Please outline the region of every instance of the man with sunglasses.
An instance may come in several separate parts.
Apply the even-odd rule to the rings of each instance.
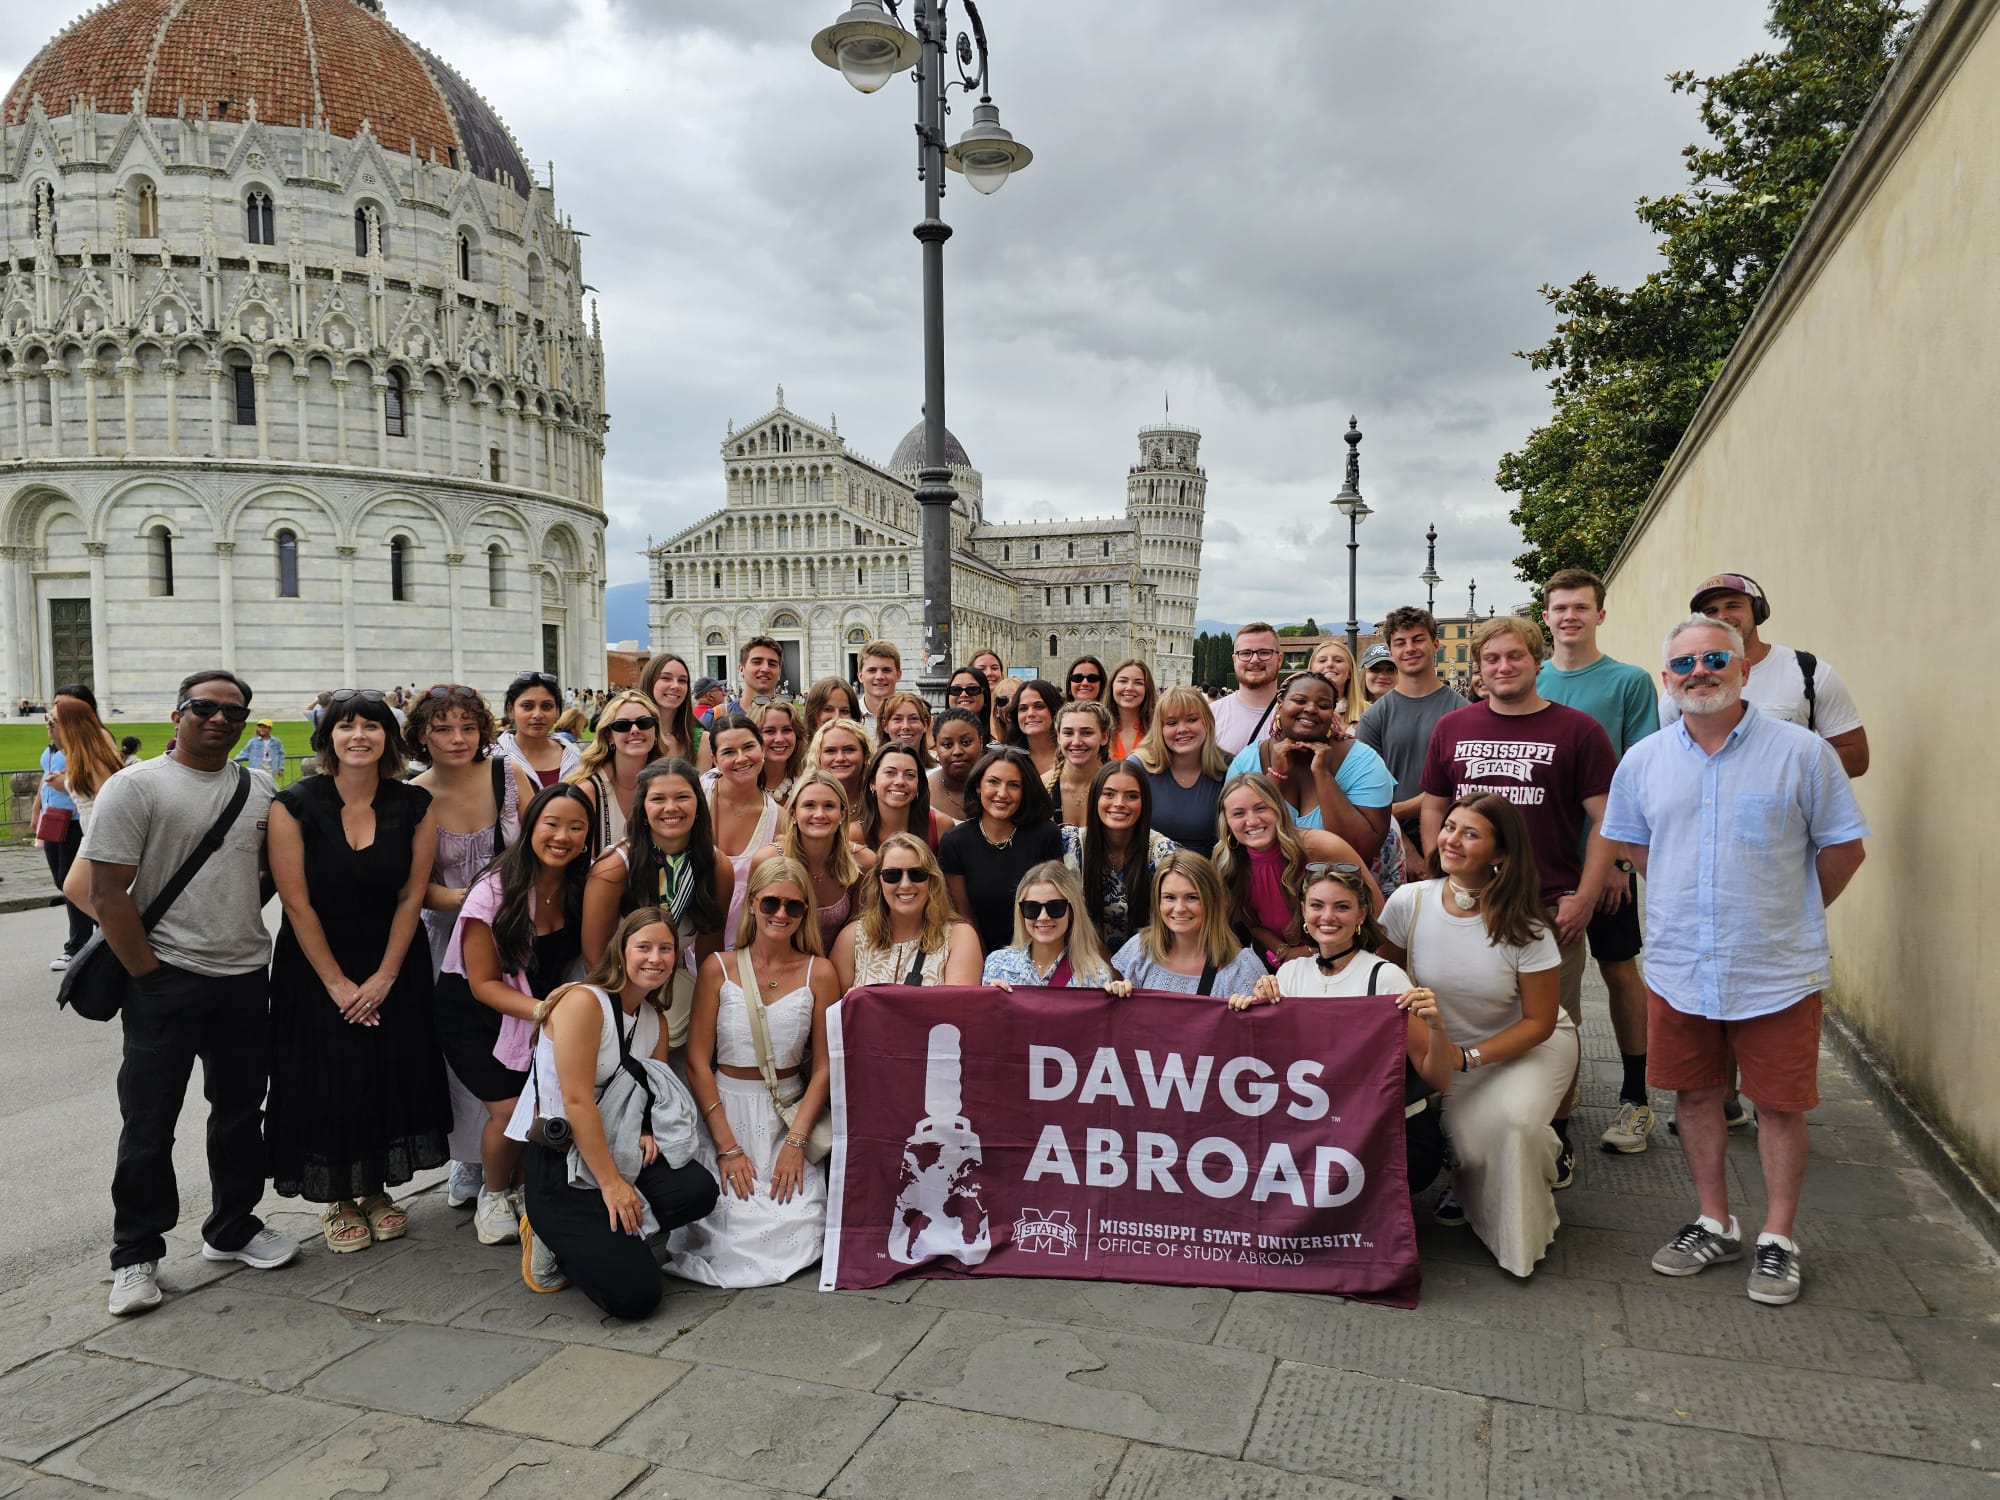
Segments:
[[[1273,731],[1280,662],[1279,638],[1271,624],[1260,621],[1247,624],[1236,633],[1232,663],[1238,684],[1237,690],[1213,703],[1216,744],[1231,760],[1253,741],[1268,738]]]
[[[1662,683],[1679,712],[1677,722],[1631,749],[1616,774],[1600,831],[1629,848],[1646,884],[1649,1081],[1676,1093],[1679,1133],[1699,1202],[1698,1216],[1655,1254],[1651,1265],[1663,1275],[1686,1276],[1744,1255],[1743,1236],[1728,1204],[1724,1103],[1732,1048],[1744,1090],[1758,1104],[1758,1148],[1767,1204],[1747,1288],[1751,1300],[1778,1306],[1797,1300],[1801,1285],[1799,1249],[1792,1235],[1807,1159],[1806,1112],[1815,1107],[1822,992],[1830,962],[1824,912],[1860,867],[1868,831],[1837,751],[1819,736],[1747,701],[1745,685],[1753,676],[1744,638],[1727,622],[1698,615],[1684,621],[1667,637]]]
[[[124,1048],[117,1086],[122,1122],[113,1180],[112,1314],[128,1315],[160,1305],[157,1267],[180,1212],[172,1145],[193,1063],[200,1058],[210,1113],[206,1139],[212,1204],[202,1227],[203,1258],[270,1269],[296,1257],[297,1243],[263,1225],[254,1212],[265,1185],[262,1109],[269,1075],[267,973],[271,942],[261,914],[270,892],[264,861],[265,829],[275,788],[268,775],[229,762],[249,715],[251,688],[230,672],[198,671],[182,682],[173,714],[174,742],[169,753],[121,771],[101,789],[81,852],[89,867],[89,895],[107,944],[133,979],[121,1014]],[[214,851],[150,932],[139,916],[216,825],[246,777],[249,793]]]

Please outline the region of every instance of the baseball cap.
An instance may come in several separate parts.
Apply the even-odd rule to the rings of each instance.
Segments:
[[[1379,642],[1367,648],[1363,655],[1361,665],[1364,671],[1380,666],[1394,666],[1393,658],[1386,644]]]
[[[719,680],[709,676],[705,676],[700,678],[695,682],[691,691],[692,697],[698,699],[718,689],[722,689],[725,685]]]
[[[256,728],[275,728],[274,722],[268,719],[261,719],[256,722]]]
[[[1756,581],[1741,573],[1721,573],[1704,580],[1694,592],[1689,605],[1691,611],[1700,611],[1707,600],[1720,593],[1742,593],[1762,608],[1762,613],[1768,613],[1768,601],[1763,591]]]

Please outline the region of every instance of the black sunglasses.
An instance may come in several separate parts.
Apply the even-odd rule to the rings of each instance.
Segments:
[[[948,686],[946,693],[948,697],[981,697],[987,690],[983,685],[963,684],[955,684]]]
[[[808,910],[803,900],[774,897],[768,895],[759,899],[758,908],[763,915],[776,916],[781,913],[792,920],[802,920]]]
[[[640,730],[652,730],[657,728],[659,719],[652,715],[643,715],[632,718],[620,718],[600,726],[600,730],[607,730],[612,733],[619,734]]]
[[[240,725],[248,721],[250,710],[246,705],[225,703],[214,700],[190,698],[181,702],[175,711],[187,713],[204,720],[219,714],[229,723]]]
[[[1067,899],[1057,898],[1046,902],[1026,899],[1019,901],[1019,912],[1029,922],[1040,920],[1045,916],[1050,919],[1061,920],[1069,915],[1071,907]]]
[[[517,693],[537,683],[547,687],[553,695],[559,692],[559,681],[556,675],[551,673],[530,671],[522,673],[510,684],[509,693]]]
[[[1010,708],[1014,700],[1011,696],[996,697],[993,701],[995,708],[1002,709]]]
[[[1089,684],[1102,683],[1104,679],[1102,674],[1090,673],[1072,673],[1069,677],[1069,682],[1073,684],[1082,683]]]
[[[345,688],[333,692],[329,697],[329,707],[356,700],[375,703],[386,703],[386,696],[381,690],[353,688]]]
[[[931,878],[929,870],[922,867],[906,867],[902,868],[887,868],[878,870],[878,877],[884,885],[894,886],[902,884],[906,879],[911,883],[919,885],[927,884]]]

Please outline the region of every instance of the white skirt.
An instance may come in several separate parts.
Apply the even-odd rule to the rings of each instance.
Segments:
[[[1544,1042],[1515,1058],[1455,1076],[1444,1103],[1443,1128],[1452,1150],[1452,1183],[1471,1228],[1505,1270],[1524,1279],[1544,1255],[1560,1223],[1553,1191],[1560,1143],[1550,1124],[1575,1075],[1579,1051],[1578,1034],[1568,1015],[1559,1015],[1557,1027]]]
[[[771,1197],[771,1172],[786,1129],[762,1080],[737,1079],[718,1072],[714,1076],[733,1136],[750,1160],[755,1180],[751,1198],[741,1200],[725,1184],[714,1209],[704,1218],[673,1232],[664,1266],[665,1271],[693,1282],[730,1289],[780,1284],[818,1261],[821,1255],[827,1207],[825,1164],[805,1163],[800,1187],[785,1204]],[[698,1132],[698,1159],[721,1181],[714,1141],[706,1130]],[[803,1075],[777,1081],[780,1094],[788,1105],[804,1092]]]

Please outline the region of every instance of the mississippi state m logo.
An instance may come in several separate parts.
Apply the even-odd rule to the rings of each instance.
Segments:
[[[1014,1225],[1013,1244],[1017,1250],[1027,1253],[1047,1253],[1066,1256],[1076,1248],[1078,1236],[1067,1209],[1044,1213],[1038,1210],[1024,1208]]]

